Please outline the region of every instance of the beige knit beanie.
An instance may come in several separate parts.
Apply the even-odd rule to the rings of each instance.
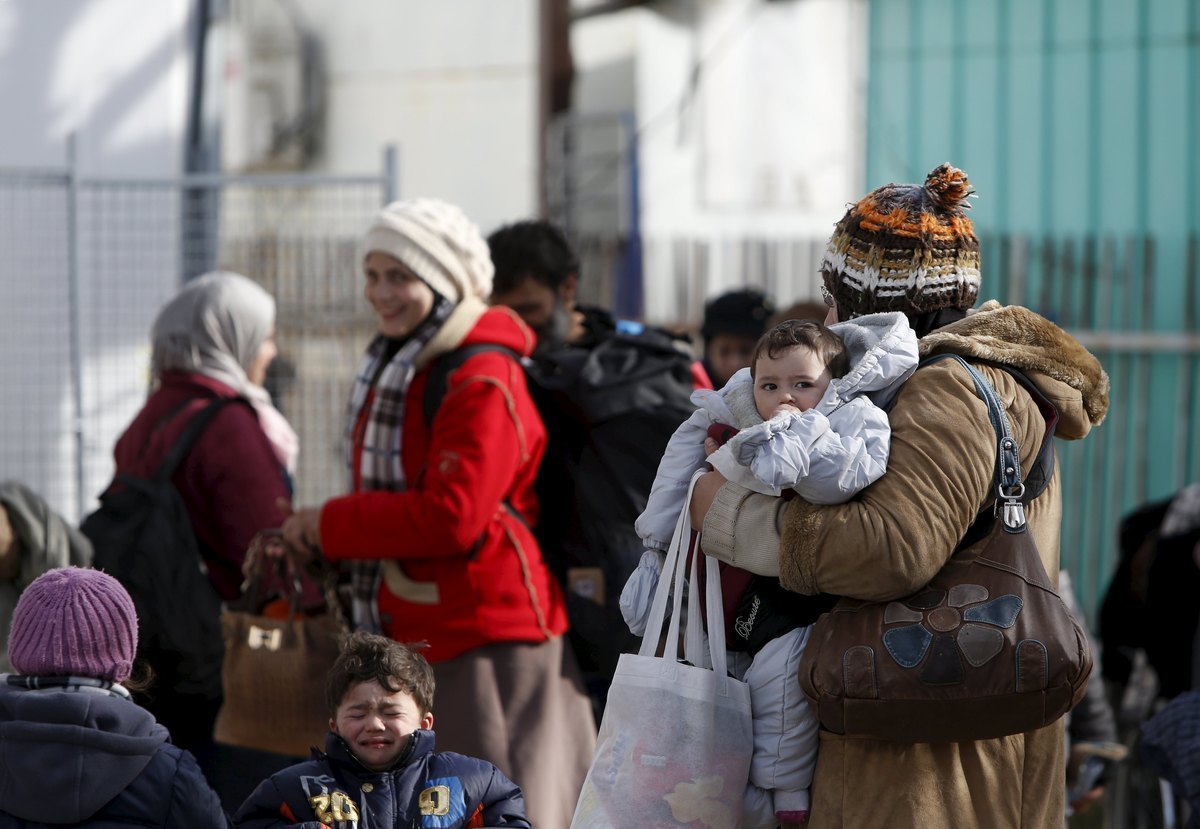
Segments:
[[[366,233],[360,249],[360,263],[371,251],[378,251],[396,258],[439,294],[458,304],[467,295],[486,300],[491,292],[494,271],[487,245],[475,224],[457,206],[435,199],[421,198],[394,202],[380,210]]]

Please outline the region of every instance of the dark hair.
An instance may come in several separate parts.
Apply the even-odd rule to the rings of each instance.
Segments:
[[[766,329],[769,319],[775,310],[772,300],[762,291],[755,288],[745,288],[727,292],[716,297],[706,303],[701,330],[702,338],[707,341],[720,334],[754,338],[760,337]]]
[[[422,713],[431,712],[435,687],[434,673],[426,659],[412,647],[385,637],[363,631],[358,631],[346,636],[341,645],[339,655],[327,675],[326,690],[326,701],[330,711],[335,712],[351,688],[360,683],[374,680],[390,692],[403,692],[412,695]]]
[[[503,293],[514,289],[528,277],[556,292],[571,274],[578,275],[579,262],[563,231],[555,225],[545,220],[524,220],[504,226],[493,232],[487,239],[491,257],[494,266],[493,293]]]
[[[119,684],[131,692],[137,694],[146,694],[154,689],[157,677],[152,667],[148,661],[142,658],[134,660],[130,676]]]
[[[788,320],[812,319],[818,321],[824,321],[829,308],[820,298],[813,300],[806,300],[798,301],[787,307],[776,312],[768,322],[768,326],[773,327],[778,324]],[[271,365],[272,367],[279,361],[278,357]]]
[[[762,354],[773,360],[795,347],[804,347],[814,352],[834,378],[843,377],[850,369],[849,354],[841,337],[823,324],[814,320],[793,320],[783,321],[767,331],[759,340],[755,348],[750,365],[751,377],[755,377],[757,360]]]

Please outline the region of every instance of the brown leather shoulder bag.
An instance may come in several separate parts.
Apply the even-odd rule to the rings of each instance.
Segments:
[[[330,714],[325,698],[325,675],[339,654],[340,639],[350,630],[337,592],[334,573],[327,567],[318,580],[325,591],[325,608],[314,615],[302,607],[302,586],[297,577],[288,575],[289,569],[282,559],[268,557],[263,549],[275,535],[261,532],[253,541],[244,566],[246,580],[240,600],[225,607],[221,615],[225,654],[222,670],[223,700],[215,725],[214,738],[218,743],[257,749],[295,757],[307,757],[312,747],[323,748]],[[269,584],[279,591],[287,609],[285,618],[263,612]],[[292,573],[299,572],[300,565],[292,564]]]
[[[959,361],[971,375],[979,395],[986,401],[997,438],[996,500],[982,512],[945,566],[924,589],[909,597],[881,603],[843,599],[816,622],[799,668],[801,685],[824,728],[839,734],[902,742],[956,742],[995,738],[1042,728],[1066,714],[1083,696],[1092,664],[1086,636],[1064,604],[1044,568],[1026,521],[1025,507],[1048,483],[1053,467],[1054,408],[1023,375],[1006,368],[1026,387],[1047,417],[1048,425],[1038,462],[1027,479],[1022,480],[1019,451],[995,391],[983,375],[958,355],[939,355]]]

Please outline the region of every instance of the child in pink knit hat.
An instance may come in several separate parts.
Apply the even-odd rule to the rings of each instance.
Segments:
[[[129,678],[137,650],[137,619],[132,599],[117,580],[98,570],[69,567],[46,571],[23,592],[13,614],[7,652],[15,674],[3,674],[0,689],[0,827],[40,824],[159,826],[175,829],[205,829],[230,826],[227,817],[190,754],[172,745],[167,730],[133,701],[122,683]]]

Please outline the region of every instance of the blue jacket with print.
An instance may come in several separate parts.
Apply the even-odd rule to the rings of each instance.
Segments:
[[[526,817],[521,789],[489,762],[450,752],[434,753],[434,732],[418,729],[392,768],[382,772],[369,771],[354,757],[341,737],[329,732],[324,753],[314,751],[312,759],[280,771],[260,784],[233,817],[237,829],[323,829],[467,829],[471,827],[532,827]]]

